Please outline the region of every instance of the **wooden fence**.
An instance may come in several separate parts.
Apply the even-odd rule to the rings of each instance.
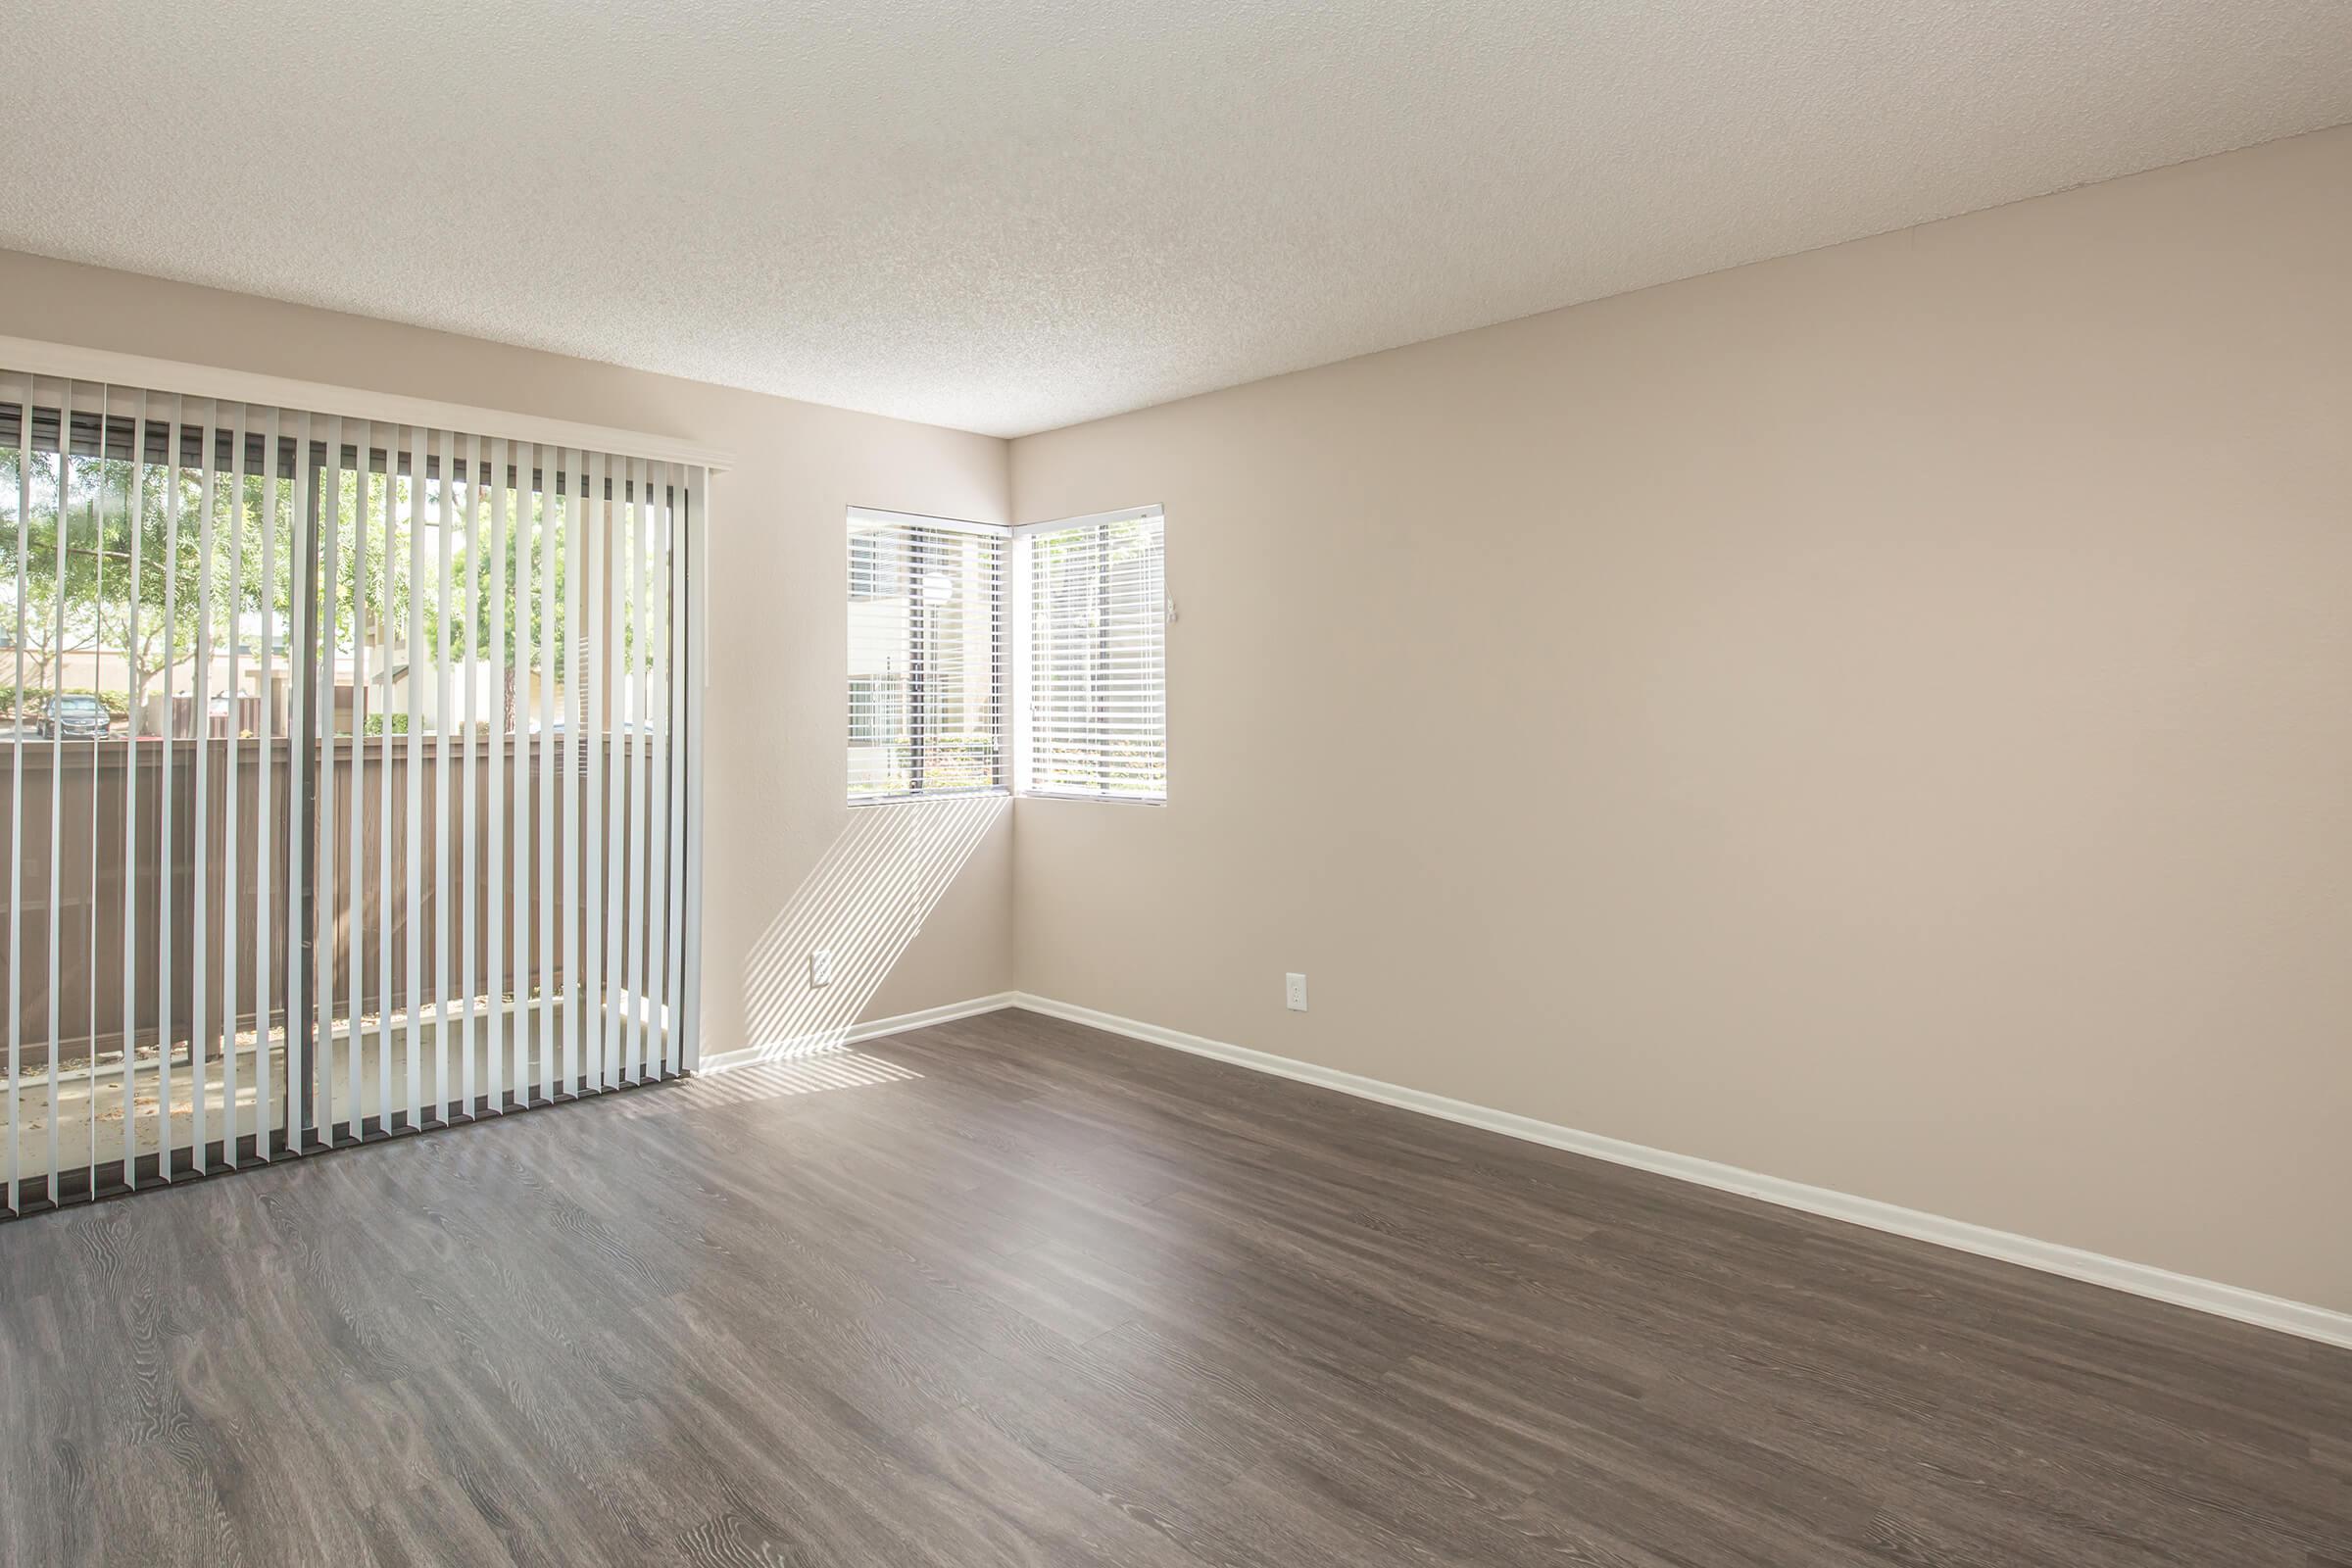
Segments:
[[[288,999],[288,936],[300,883],[286,871],[293,822],[292,742],[244,740],[47,743],[26,737],[17,757],[0,743],[0,824],[23,807],[23,854],[0,874],[22,933],[15,986],[0,1014],[15,1009],[24,1064],[45,1063],[54,1037],[62,1066],[120,1054],[124,1022],[125,792],[135,810],[133,1015],[137,1048],[152,1051],[161,1025],[161,898],[172,901],[170,1041],[218,1040],[222,1018],[222,939],[232,937],[238,1027],[282,1026]],[[489,997],[493,940],[504,943],[505,995],[531,996],[563,987],[560,957],[567,904],[601,942],[606,919],[564,875],[564,827],[580,758],[554,758],[556,954],[540,954],[542,750],[533,737],[421,735],[420,808],[411,817],[409,736],[368,737],[332,743],[333,816],[322,841],[318,801],[326,763],[316,766],[307,805],[306,858],[332,858],[332,877],[319,876],[314,912],[324,910],[316,962],[331,958],[336,1016],[350,1014],[356,972],[361,1012],[405,1009],[409,927],[418,925],[423,954],[417,993],[428,1006],[440,993],[437,865],[442,746],[450,788],[448,906],[452,994],[463,991],[464,956],[456,947],[468,881],[473,888],[476,990]],[[264,886],[269,896],[270,990],[265,1010],[254,993]],[[386,908],[382,869],[388,840],[392,989],[386,994],[377,960]],[[57,869],[57,1022],[50,1024],[51,860]],[[464,808],[467,753],[473,758],[473,864],[467,875]],[[204,887],[197,886],[197,793],[203,771],[208,861]],[[235,907],[227,908],[226,842],[232,803],[236,825]],[[413,838],[423,866],[417,898],[409,899],[406,865]],[[605,863],[605,838],[592,824],[581,866]],[[505,853],[490,863],[492,812],[505,813]],[[350,859],[352,832],[363,836],[356,917]],[[491,887],[504,882],[504,930],[490,928]],[[205,1016],[196,1018],[199,933],[204,941]],[[170,862],[160,853],[166,806],[173,817]],[[503,756],[503,791],[491,794],[491,756]],[[605,746],[592,736],[588,763],[603,775]],[[354,744],[366,746],[357,796],[352,788]],[[305,979],[303,1009],[315,1013],[317,978]],[[260,852],[266,841],[275,874],[264,881]],[[260,811],[264,771],[270,782],[268,821]],[[624,764],[619,809],[634,806]]]

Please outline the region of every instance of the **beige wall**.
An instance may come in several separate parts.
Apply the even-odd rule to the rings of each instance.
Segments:
[[[881,847],[895,870],[877,906],[833,901],[830,871],[847,864],[853,814],[845,805],[845,511],[851,504],[1002,521],[1007,482],[1004,442],[245,297],[0,251],[0,334],[30,337],[673,435],[732,450],[738,466],[714,482],[707,790],[707,1049],[725,1049],[765,1028],[845,1022],[844,1011],[887,1015],[1004,990],[1010,977],[1009,825],[1001,815],[946,833],[906,815]],[[819,938],[859,955],[819,1006],[802,996],[805,956],[776,950],[784,931],[798,940]],[[951,851],[956,875],[937,873]],[[870,826],[855,842],[876,848]]]
[[[2352,1310],[2352,130],[2340,130],[1436,342],[1016,443],[1001,442],[0,252],[0,331],[682,435],[738,453],[716,495],[708,971],[713,1046],[989,994],[1010,986],[1537,1117]],[[851,504],[987,518],[1034,519],[1160,501],[1170,519],[1173,803],[1165,809],[1059,802],[987,803],[849,812],[843,800],[843,510]],[[812,999],[798,966],[820,938],[845,949],[843,987]],[[1283,1010],[1281,973],[1310,974],[1314,1011]]]
[[[1467,334],[1014,443],[1011,494],[1023,521],[1163,502],[1173,595],[1170,806],[1021,802],[1013,871],[1025,990],[1592,1131],[2352,1310],[2352,130],[2347,128]],[[1283,1010],[1286,969],[1309,973],[1313,1011]]]

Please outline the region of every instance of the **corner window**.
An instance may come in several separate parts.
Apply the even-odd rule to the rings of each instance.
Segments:
[[[1015,528],[856,509],[848,516],[848,799],[862,804],[1004,790],[1054,797],[1165,803],[1168,791],[1165,657],[1164,519],[1158,507]]]
[[[1164,518],[1158,507],[1014,529],[1018,682],[1021,694],[1021,789],[1028,794],[1164,803],[1168,785],[1165,656]]]
[[[1006,784],[1003,736],[1004,704],[1001,613],[1008,532],[1002,527],[857,509],[848,518],[848,799],[857,804],[1002,790]]]

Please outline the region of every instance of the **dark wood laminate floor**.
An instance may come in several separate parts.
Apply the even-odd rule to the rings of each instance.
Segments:
[[[893,1038],[834,1058],[680,1085],[0,1227],[0,1561],[22,1565],[192,1563],[1230,1564],[1934,1564],[2310,1568],[2352,1563],[2352,1354],[1716,1194],[1011,1011]]]

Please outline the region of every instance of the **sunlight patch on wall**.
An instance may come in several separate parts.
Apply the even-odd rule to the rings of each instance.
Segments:
[[[754,947],[745,973],[746,1041],[763,1061],[839,1048],[951,885],[1010,803],[1004,795],[985,795],[860,808]],[[821,949],[831,955],[833,980],[825,986],[810,982],[809,956]]]

